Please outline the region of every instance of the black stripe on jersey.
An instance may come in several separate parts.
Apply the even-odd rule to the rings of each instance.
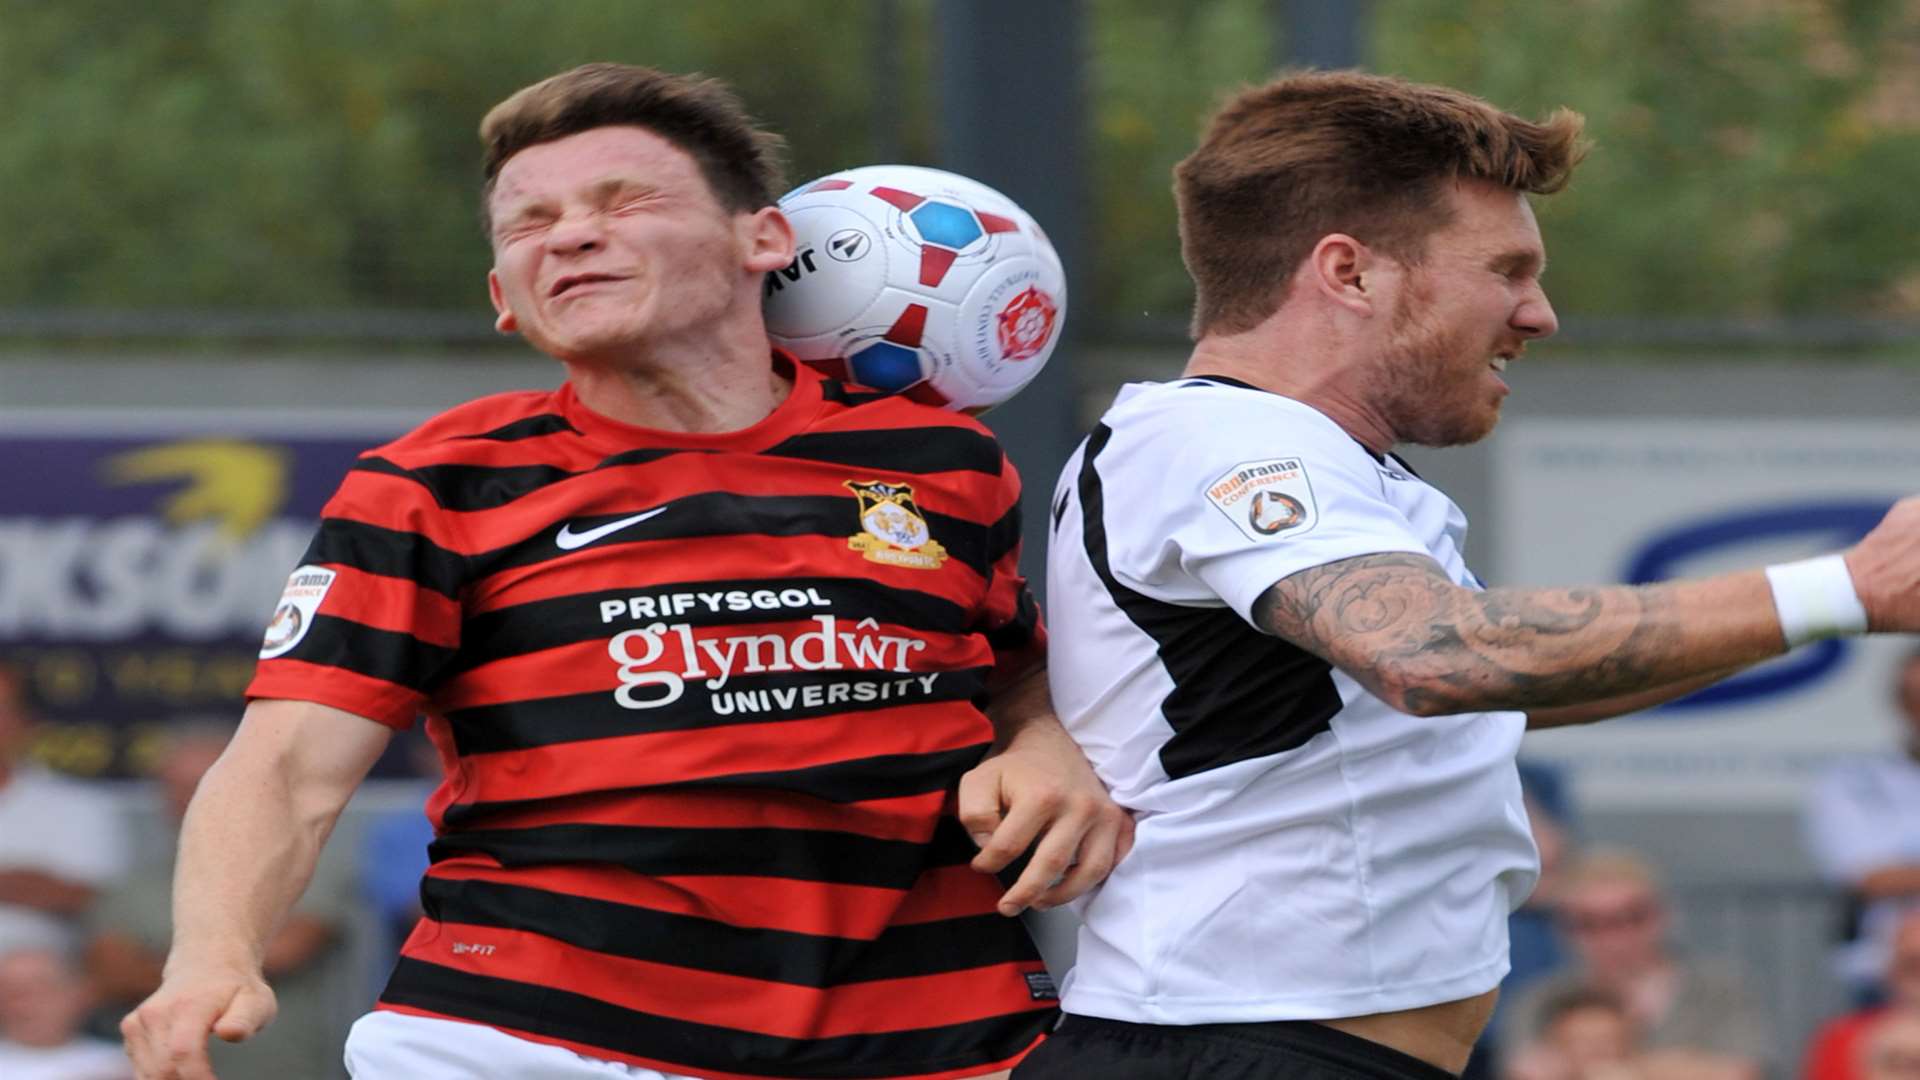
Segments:
[[[988,529],[988,540],[987,559],[990,565],[995,564],[1018,547],[1021,542],[1021,506],[1017,501]]]
[[[553,484],[602,469],[646,464],[681,453],[696,452],[671,449],[644,449],[619,453],[601,460],[590,470],[577,472],[550,465],[495,466],[467,464],[430,464],[407,468],[377,456],[361,457],[352,470],[406,477],[424,486],[442,509],[469,512],[500,508]]]
[[[623,708],[609,690],[453,710],[445,714],[457,749],[462,755],[524,749],[617,736],[811,719],[822,716],[941,702],[969,701],[985,688],[987,668],[938,672],[931,692],[922,693],[916,682],[911,695],[889,696],[870,688],[870,700],[853,700],[851,683],[876,684],[936,674],[931,672],[905,676],[892,672],[797,672],[731,676],[724,687],[710,691],[700,679],[688,679],[680,699],[649,710]],[[806,686],[822,685],[817,704],[807,704]],[[724,699],[733,712],[721,713],[714,710],[714,699]],[[848,684],[840,696],[831,696],[834,684]],[[642,693],[658,696],[659,690],[649,689]]]
[[[820,384],[823,398],[850,407],[856,407],[878,401],[892,395],[888,393],[875,391],[855,391],[848,388],[847,384],[838,379],[826,378]]]
[[[768,455],[914,473],[931,473],[962,470],[999,476],[1002,468],[1002,450],[992,438],[969,428],[931,426],[908,429],[808,433],[794,436],[763,452]]]
[[[632,1010],[577,993],[469,973],[402,956],[381,1001],[658,1061],[677,1068],[811,1080],[861,1080],[948,1071],[1000,1061],[1019,1053],[1052,1024],[1058,1013],[1048,1007],[944,1026],[803,1040],[684,1021]]]
[[[978,851],[956,819],[942,818],[929,844],[869,837],[839,831],[768,828],[679,828],[578,824],[502,830],[456,830],[436,839],[428,849],[434,862],[480,853],[508,868],[576,863],[613,865],[648,876],[732,876],[789,879],[908,891],[928,868],[968,865]]]
[[[454,651],[419,640],[405,633],[371,627],[335,616],[316,615],[300,644],[284,655],[288,658],[341,669],[425,692],[451,658]]]
[[[847,538],[862,532],[857,499],[852,495],[788,496],[750,496],[718,491],[682,497],[660,504],[666,512],[594,545],[593,549],[645,541],[746,535],[779,537],[816,535]],[[932,538],[942,544],[949,554],[984,578],[990,575],[991,562],[987,558],[990,527],[922,508]],[[523,541],[474,557],[476,576],[484,577],[503,570],[528,566],[567,554],[556,546],[553,539],[560,522]],[[867,565],[856,555],[850,554],[850,566],[857,568]],[[576,524],[594,520],[581,517]]]
[[[881,755],[798,769],[732,774],[658,786],[662,789],[761,788],[808,795],[837,803],[850,803],[922,794],[951,788],[963,773],[980,763],[991,743],[983,742],[975,746],[923,754]]]
[[[411,470],[433,495],[438,505],[447,510],[466,512],[496,509],[550,485],[578,475],[570,471],[549,465],[489,466],[462,464],[421,465]]]
[[[523,418],[486,432],[459,436],[463,439],[481,439],[497,441],[516,441],[561,433],[581,434],[560,414],[540,414]]]
[[[425,914],[436,921],[528,931],[598,953],[772,982],[820,988],[878,980],[929,975],[1034,959],[1035,953],[1018,921],[992,913],[890,927],[870,941],[763,928],[736,927],[719,921],[544,890],[473,879],[449,880],[429,875],[422,880],[421,895]]]
[[[1008,623],[989,632],[987,636],[990,646],[997,652],[1017,651],[1032,641],[1040,615],[1037,603],[1030,589],[1023,585],[1020,590],[1015,615]]]
[[[1102,423],[1088,439],[1078,480],[1086,555],[1118,608],[1152,640],[1174,686],[1160,706],[1174,733],[1158,754],[1170,779],[1294,749],[1326,729],[1343,706],[1327,662],[1285,641],[1260,632],[1229,609],[1184,607],[1153,599],[1123,585],[1112,572],[1107,551],[1102,482],[1094,463],[1113,433]]]
[[[471,564],[467,557],[438,546],[420,534],[400,531],[340,517],[324,518],[302,561],[306,564],[339,564],[369,573],[405,579],[455,600],[470,576]]]
[[[589,640],[609,638],[626,629],[659,621],[701,627],[758,623],[793,622],[813,630],[812,616],[831,614],[847,628],[865,617],[931,634],[965,633],[971,614],[959,605],[932,594],[891,587],[863,578],[812,577],[689,581],[665,586],[605,590],[523,603],[471,616],[464,625],[456,670],[469,670],[498,659]],[[829,601],[824,607],[742,607],[740,601],[761,593],[774,598],[795,590],[812,593]],[[639,600],[654,606],[630,607],[609,619],[603,617],[601,604]],[[672,597],[692,594],[696,601],[682,610]],[[696,599],[707,595],[711,603]]]
[[[924,794],[951,789],[963,773],[977,765],[991,745],[984,741],[978,745],[925,754],[875,756],[791,770],[731,774],[653,786],[650,790],[694,790],[716,788],[732,791],[762,789],[801,794],[841,804]],[[551,807],[555,800],[548,795],[535,798],[451,804],[443,815],[447,827],[477,827],[496,814]]]
[[[599,469],[647,464],[680,454],[697,453],[711,453],[715,451],[672,448],[643,448],[622,451],[601,460],[594,468]]]

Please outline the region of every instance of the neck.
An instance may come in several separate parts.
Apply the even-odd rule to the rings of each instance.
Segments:
[[[1385,454],[1397,442],[1384,419],[1366,402],[1362,383],[1354,377],[1359,364],[1342,358],[1336,350],[1313,344],[1314,335],[1285,335],[1275,332],[1277,317],[1248,332],[1231,335],[1207,335],[1198,342],[1184,370],[1184,375],[1223,375],[1306,404],[1330,418],[1351,436],[1376,453]]]
[[[749,320],[714,319],[695,339],[654,342],[617,354],[560,357],[574,392],[589,410],[619,422],[657,430],[707,434],[741,430],[764,420],[785,398],[793,383],[773,370],[764,325],[756,318]]]
[[[785,398],[793,381],[776,373],[763,358],[757,370],[726,369],[701,371],[616,368],[567,361],[568,379],[581,403],[594,412],[625,424],[664,431],[709,434],[741,430],[763,421]]]

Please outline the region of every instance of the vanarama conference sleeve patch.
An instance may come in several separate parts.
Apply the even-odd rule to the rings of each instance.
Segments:
[[[1205,496],[1246,535],[1256,541],[1307,532],[1318,520],[1317,508],[1304,465],[1298,458],[1281,457],[1237,464],[1208,485]]]
[[[291,651],[307,634],[320,605],[337,576],[338,572],[314,565],[304,565],[293,571],[267,629],[259,655],[260,659],[272,659]]]

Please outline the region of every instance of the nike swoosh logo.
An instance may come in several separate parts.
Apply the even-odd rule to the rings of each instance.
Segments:
[[[564,523],[555,538],[556,545],[563,550],[574,550],[592,543],[608,535],[649,519],[663,512],[667,508],[663,506],[579,532],[572,531],[571,523]]]

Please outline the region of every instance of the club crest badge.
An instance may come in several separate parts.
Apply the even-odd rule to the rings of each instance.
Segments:
[[[949,558],[946,549],[931,537],[927,522],[915,503],[911,485],[875,481],[867,482],[845,481],[858,500],[861,532],[848,538],[850,550],[860,551],[867,560],[889,565],[920,569],[937,569]]]

